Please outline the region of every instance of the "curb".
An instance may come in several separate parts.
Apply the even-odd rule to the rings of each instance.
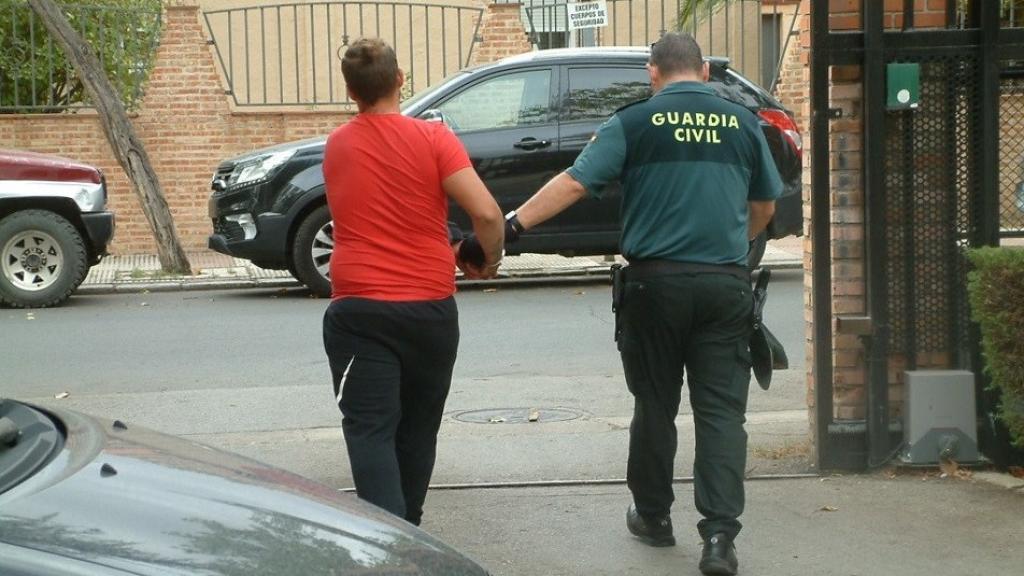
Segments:
[[[151,282],[139,281],[86,283],[78,287],[76,293],[91,295],[148,293],[160,292],[227,290],[257,288],[270,289],[299,288],[303,285],[291,276],[266,278],[198,278],[166,279]],[[515,270],[491,280],[468,280],[456,277],[457,286],[468,288],[500,286],[586,283],[608,279],[608,266],[596,266],[584,268],[566,268]],[[803,262],[795,259],[762,264],[767,268],[774,270],[802,269]]]
[[[978,480],[1000,488],[1002,488],[1017,494],[1024,495],[1024,479],[1018,478],[1006,472],[986,471],[977,472],[972,476]]]
[[[301,287],[300,283],[293,278],[250,279],[222,280],[218,279],[212,280],[203,279],[174,281],[109,283],[83,284],[77,290],[77,294],[127,294],[149,292],[199,291],[251,288],[280,288]]]

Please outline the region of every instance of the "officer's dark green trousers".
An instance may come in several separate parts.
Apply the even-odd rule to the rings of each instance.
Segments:
[[[750,373],[749,339],[753,304],[750,283],[725,273],[672,274],[632,278],[627,267],[625,290],[619,316],[619,343],[627,384],[636,401],[631,426],[627,480],[639,513],[654,516],[668,514],[674,499],[672,481],[677,439],[675,424],[685,372],[694,416],[696,440],[694,468],[696,508],[704,517],[697,525],[703,539],[722,531],[733,539],[742,527],[738,519],[744,508],[744,479],[747,436],[744,428]]]

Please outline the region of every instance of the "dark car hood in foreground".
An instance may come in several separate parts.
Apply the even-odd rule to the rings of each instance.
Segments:
[[[353,497],[287,472],[197,444],[135,427],[123,430],[73,412],[51,410],[68,428],[66,444],[54,460],[27,481],[0,496],[0,543],[142,575],[179,574],[273,576],[345,574],[478,575],[486,573],[465,557],[410,525]]]

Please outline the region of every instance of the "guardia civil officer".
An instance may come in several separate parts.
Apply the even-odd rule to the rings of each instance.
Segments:
[[[607,182],[622,181],[622,253],[628,262],[618,295],[616,334],[628,388],[636,400],[631,427],[627,479],[634,499],[625,516],[629,531],[651,546],[675,545],[671,519],[673,462],[677,445],[675,424],[685,372],[694,414],[696,441],[694,468],[696,508],[703,517],[697,526],[704,543],[700,569],[704,574],[736,574],[738,564],[733,543],[742,526],[738,519],[744,509],[744,474],[747,436],[744,427],[750,372],[748,342],[752,328],[752,295],[746,261],[748,242],[766,227],[783,187],[755,115],[717,95],[705,84],[710,72],[692,35],[669,33],[652,46],[648,69],[655,96],[619,110],[601,127],[570,169],[554,178],[508,218],[507,234],[516,235],[555,215],[586,195],[600,197]]]

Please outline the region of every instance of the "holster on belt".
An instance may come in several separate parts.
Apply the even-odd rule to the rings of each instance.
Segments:
[[[614,338],[617,343],[620,335],[620,323],[619,319],[622,306],[625,287],[625,279],[626,269],[620,264],[616,263],[611,266],[610,270],[612,278],[612,311],[615,317],[615,328]]]
[[[767,287],[771,274],[770,269],[761,269],[753,290],[753,330],[751,334],[749,346],[751,356],[752,370],[757,381],[761,388],[767,390],[770,386],[773,369],[788,369],[788,358],[782,345],[763,323],[763,311],[767,297]]]

